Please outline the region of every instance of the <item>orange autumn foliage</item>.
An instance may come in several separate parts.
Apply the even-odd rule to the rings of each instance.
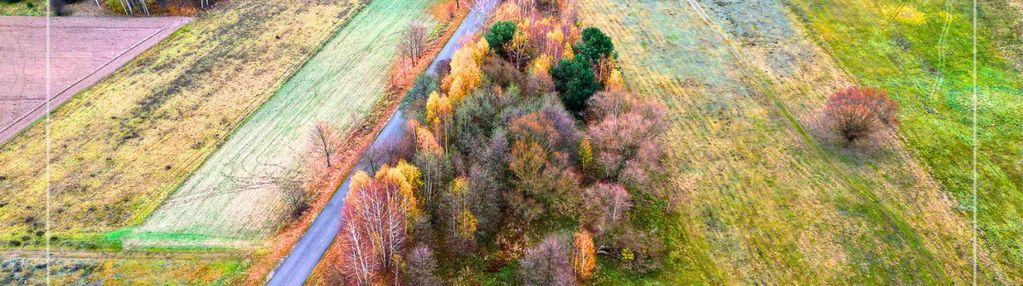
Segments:
[[[596,259],[595,248],[591,234],[587,230],[582,230],[575,234],[573,243],[574,249],[574,253],[572,259],[572,264],[577,276],[581,280],[587,280],[593,276],[593,271],[596,266]]]

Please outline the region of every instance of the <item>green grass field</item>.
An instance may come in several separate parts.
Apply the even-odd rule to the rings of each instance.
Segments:
[[[140,223],[208,157],[245,118],[265,101],[332,33],[359,5],[358,1],[296,1],[265,2],[231,1],[203,14],[96,85],[76,95],[53,112],[50,120],[49,146],[46,141],[47,127],[41,120],[0,146],[0,221],[0,239],[5,247],[43,245],[47,182],[51,187],[51,227],[56,247],[81,247],[75,237],[101,237],[87,234],[102,233]],[[51,160],[46,161],[47,145]]]
[[[284,216],[286,205],[273,185],[248,185],[246,180],[237,178],[258,177],[277,172],[281,168],[300,169],[310,151],[309,135],[317,121],[326,121],[342,132],[358,123],[388,92],[388,72],[395,58],[399,34],[412,21],[433,21],[426,10],[434,1],[377,0],[371,2],[265,104],[251,116],[205,164],[183,184],[181,188],[137,230],[140,236],[127,238],[131,243],[152,244],[179,244],[176,235],[214,236],[207,240],[191,241],[187,243],[221,244],[223,237],[250,240],[268,234],[276,228]],[[153,239],[145,239],[141,235],[147,235]]]
[[[812,31],[806,32],[788,5],[779,1],[721,2],[710,1],[678,2],[628,2],[612,0],[581,0],[583,24],[601,27],[617,42],[628,86],[643,94],[660,97],[668,104],[671,126],[668,135],[669,187],[683,193],[677,216],[657,216],[655,211],[638,211],[641,218],[666,230],[662,234],[672,251],[661,274],[636,278],[609,268],[602,272],[602,282],[642,284],[645,278],[675,282],[838,284],[931,284],[966,283],[972,280],[970,221],[958,203],[942,189],[943,180],[932,180],[933,166],[917,163],[917,155],[900,140],[887,140],[879,150],[858,156],[820,138],[816,118],[827,95],[859,80],[849,76],[841,58],[833,59],[829,49],[819,47]],[[1006,263],[984,245],[998,244],[989,239],[981,241],[981,283],[1020,283],[1019,264]],[[851,19],[838,14],[827,19]]]
[[[901,134],[907,143],[928,166],[933,176],[955,197],[959,209],[964,212],[972,211],[972,145],[972,92],[972,3],[928,1],[901,4],[897,1],[883,1],[870,6],[857,1],[831,1],[825,6],[795,0],[792,6],[806,26],[819,36],[822,45],[827,46],[841,67],[846,70],[862,85],[877,86],[889,90],[902,107],[900,118],[903,122]],[[978,164],[978,219],[982,235],[999,261],[1014,269],[1017,280],[1023,265],[1023,163],[1023,149],[1019,144],[1023,139],[1023,79],[1021,72],[1019,21],[1021,17],[1020,4],[994,0],[980,2],[978,25],[978,104],[977,116]]]

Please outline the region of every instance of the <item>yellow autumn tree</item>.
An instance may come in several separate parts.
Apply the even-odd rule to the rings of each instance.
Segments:
[[[418,190],[423,184],[421,177],[421,173],[417,167],[409,163],[404,160],[400,160],[394,168],[404,177],[406,182],[410,184],[413,190]]]
[[[516,31],[512,38],[505,46],[505,50],[512,63],[519,67],[524,66],[531,59],[528,37],[524,30],[521,29]]]
[[[402,160],[394,167],[387,165],[382,166],[376,173],[375,178],[378,181],[392,182],[398,187],[398,191],[404,198],[401,202],[403,209],[406,211],[408,219],[413,220],[420,217],[422,213],[415,196],[417,184],[421,185],[421,181],[419,181],[419,171],[413,166]]]
[[[593,153],[589,137],[585,137],[581,140],[578,152],[578,156],[581,168],[584,175],[590,175],[593,170],[594,172],[594,162]]]
[[[453,199],[452,220],[454,224],[453,234],[460,239],[469,239],[473,237],[477,229],[478,220],[469,208],[468,196],[468,180],[464,177],[457,177],[452,181],[450,189],[451,197]]]
[[[529,74],[536,75],[549,72],[553,63],[553,59],[547,55],[541,55],[533,60],[528,69]]]
[[[464,240],[473,238],[476,231],[478,222],[476,218],[470,210],[464,209],[459,215],[457,219],[457,227],[458,237]]]
[[[463,47],[454,53],[450,64],[451,68],[451,72],[442,82],[442,88],[447,91],[448,96],[454,104],[458,103],[473,90],[481,85],[482,81],[482,73],[480,65],[484,56],[489,52],[490,48],[488,42],[484,39],[479,39],[474,44]]]
[[[595,249],[591,234],[587,230],[582,230],[575,234],[573,243],[574,249],[574,254],[572,260],[572,264],[575,270],[577,277],[581,280],[586,280],[592,277],[594,269],[596,265],[595,253]]]
[[[575,55],[573,50],[571,44],[570,44],[566,42],[563,49],[562,48],[562,53],[561,57],[564,58],[569,59],[573,59]]]
[[[434,90],[428,97],[425,108],[425,116],[428,123],[432,123],[433,120],[436,116],[436,111],[438,107],[441,96]]]
[[[605,89],[613,91],[624,91],[625,89],[624,82],[621,71],[615,68],[610,74],[607,79],[605,83]]]
[[[366,172],[360,170],[352,177],[349,188],[352,189],[357,189],[365,186],[369,184],[372,180]]]
[[[417,150],[420,152],[425,152],[439,154],[443,154],[444,150],[438,143],[432,132],[428,129],[424,127],[418,127],[416,130],[416,136]]]

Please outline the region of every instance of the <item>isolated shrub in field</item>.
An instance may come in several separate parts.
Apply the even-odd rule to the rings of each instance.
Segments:
[[[586,211],[586,225],[598,235],[614,229],[623,222],[626,214],[632,207],[631,195],[628,192],[622,185],[614,183],[598,183],[585,189],[583,193],[583,204]]]
[[[849,87],[830,96],[824,110],[824,117],[829,128],[839,135],[844,142],[846,147],[855,142],[868,138],[873,134],[885,127],[894,128],[899,124],[896,116],[897,104],[888,97],[887,93],[877,89],[857,87]]]
[[[527,249],[520,261],[519,276],[524,285],[545,285],[560,286],[577,285],[576,275],[570,262],[571,247],[565,238],[559,235],[553,234],[543,239],[539,244]]]
[[[574,235],[572,264],[575,270],[577,277],[581,280],[587,280],[593,276],[593,271],[596,266],[596,257],[595,248],[591,234],[585,230],[581,230]]]
[[[503,55],[505,54],[505,44],[512,40],[516,31],[516,25],[513,21],[499,21],[492,25],[484,36],[490,47],[494,49],[498,54]]]
[[[593,94],[602,88],[600,83],[596,78],[589,62],[582,57],[577,56],[573,59],[563,59],[556,65],[552,68],[551,72],[556,90],[559,92],[562,101],[566,109],[573,113],[577,118],[581,118],[586,107],[586,103]]]
[[[591,27],[583,30],[581,34],[581,39],[576,47],[578,55],[584,57],[592,63],[597,63],[603,58],[609,58],[613,55],[614,49],[614,45],[610,37],[606,35],[598,28]]]
[[[407,263],[405,267],[405,281],[408,285],[437,286],[443,285],[442,280],[435,275],[437,268],[437,262],[433,252],[427,245],[419,245],[414,248],[408,256]]]
[[[310,144],[313,146],[314,154],[319,157],[328,169],[333,167],[333,160],[336,159],[336,154],[343,140],[335,129],[328,122],[322,121],[321,122],[317,122],[309,136]]]

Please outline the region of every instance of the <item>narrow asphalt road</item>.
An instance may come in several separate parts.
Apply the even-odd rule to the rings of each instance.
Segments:
[[[344,204],[344,199],[348,191],[351,178],[357,171],[370,169],[363,163],[364,159],[359,161],[355,167],[329,201],[321,212],[314,220],[310,227],[277,268],[269,274],[267,285],[302,285],[322,258],[339,231],[341,226],[341,209]],[[443,60],[450,59],[459,46],[460,39],[473,34],[480,29],[495,5],[491,5],[478,11],[471,12],[463,21],[449,40],[438,54],[428,69],[428,73],[435,75],[438,62]],[[368,150],[379,146],[391,139],[400,137],[403,131],[401,127],[405,120],[399,107],[391,117],[383,129]],[[483,1],[495,3],[497,1]]]

